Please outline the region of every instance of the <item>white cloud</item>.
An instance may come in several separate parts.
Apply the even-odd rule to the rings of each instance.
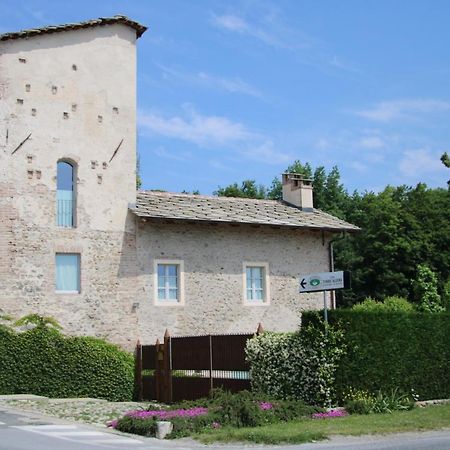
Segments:
[[[219,28],[229,31],[250,36],[259,40],[271,46],[289,48],[293,46],[283,39],[281,39],[274,33],[269,33],[263,30],[262,28],[252,24],[241,17],[234,15],[213,15],[211,21],[212,24]]]
[[[256,161],[274,165],[291,163],[295,159],[295,155],[288,153],[282,152],[275,148],[274,142],[270,140],[266,140],[259,144],[250,146],[241,152],[249,159]]]
[[[169,138],[177,139],[212,149],[226,147],[229,159],[240,162],[244,159],[272,165],[291,163],[294,159],[294,154],[282,152],[275,148],[275,144],[269,137],[251,130],[242,123],[234,122],[227,118],[218,116],[206,116],[194,111],[192,107],[188,105],[183,108],[186,114],[167,117],[159,112],[139,112],[138,121],[140,129],[143,134],[163,136]],[[159,156],[170,159],[189,159],[182,154],[170,153],[161,145],[153,151]]]
[[[191,156],[192,156],[190,152],[184,152],[181,154],[176,153],[167,151],[165,147],[161,146],[158,146],[158,147],[154,149],[154,153],[159,157],[172,160],[179,161],[185,161],[191,158]]]
[[[347,164],[352,169],[356,171],[361,173],[366,171],[367,170],[367,166],[364,164],[360,162],[356,161],[353,161]]]
[[[296,26],[290,25],[281,11],[272,5],[268,7],[258,3],[259,8],[254,7],[244,12],[219,15],[212,13],[210,23],[217,28],[227,32],[255,39],[271,47],[295,52],[296,59],[302,64],[313,67],[321,71],[334,73],[337,71],[356,74],[362,73],[355,65],[345,60],[332,52],[325,43],[313,36],[306,34]],[[245,18],[244,14],[252,19]]]
[[[235,171],[235,169],[226,165],[221,161],[216,159],[217,160],[210,160],[209,163],[210,167],[222,171]]]
[[[414,150],[407,150],[403,152],[403,156],[399,164],[400,173],[409,178],[413,178],[425,174],[431,174],[440,175],[440,173],[445,174],[445,169],[440,160],[440,156],[441,152],[437,151],[433,152],[428,149],[418,149]]]
[[[436,99],[404,99],[406,100],[387,101],[378,103],[369,109],[354,111],[355,114],[370,120],[381,122],[388,122],[399,119],[406,118],[412,118],[419,114],[432,113],[436,113],[450,110],[450,102]]]
[[[377,136],[367,136],[360,139],[357,144],[360,147],[368,149],[379,149],[384,147],[385,145],[383,139]]]
[[[186,117],[175,116],[167,117],[158,112],[140,112],[138,119],[138,123],[144,132],[151,134],[164,136],[192,142],[201,145],[219,145],[248,140],[257,136],[249,130],[242,124],[238,122],[234,122],[227,118],[218,116],[205,116],[198,113],[189,107],[185,107]]]
[[[215,89],[220,89],[227,92],[243,94],[259,98],[263,97],[262,93],[256,88],[238,77],[229,78],[225,77],[217,76],[204,72],[192,73],[180,71],[166,66],[162,64],[156,63],[157,67],[161,69],[166,78],[171,77],[181,80],[186,83],[204,86]]]

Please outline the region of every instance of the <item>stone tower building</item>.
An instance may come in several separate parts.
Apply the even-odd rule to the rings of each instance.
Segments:
[[[98,336],[131,349],[138,338],[144,343],[153,343],[168,328],[174,335],[239,332],[253,332],[261,321],[266,330],[285,331],[298,329],[302,310],[322,308],[324,299],[320,293],[299,294],[299,278],[302,274],[332,271],[331,242],[336,233],[357,231],[357,227],[313,208],[311,183],[294,174],[283,175],[283,199],[279,201],[223,198],[136,190],[136,41],[147,28],[122,16],[10,33],[0,35],[0,313],[18,317],[32,313],[55,317],[62,325],[65,333]]]
[[[131,313],[133,301],[133,271],[135,231],[128,205],[136,202],[136,40],[146,31],[145,27],[122,16],[2,35],[0,39],[0,309],[17,317],[33,312],[55,317],[72,333],[102,335],[110,340],[124,344],[135,335],[136,316]]]

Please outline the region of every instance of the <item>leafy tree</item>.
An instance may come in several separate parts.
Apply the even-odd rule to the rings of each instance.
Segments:
[[[263,185],[256,185],[256,180],[244,180],[240,187],[236,182],[224,188],[220,187],[213,193],[219,196],[249,198],[260,199],[266,198],[266,191]]]
[[[441,157],[441,162],[448,168],[450,168],[450,156],[446,153],[448,152],[444,152]],[[447,185],[448,183],[449,191],[450,189],[450,180],[448,180]]]
[[[435,269],[438,276],[438,290],[443,293],[445,281],[450,277],[450,213],[450,193],[443,189],[428,189],[425,184],[419,184],[414,188],[403,186],[389,187],[377,194],[371,192],[362,194],[356,192],[348,200],[345,219],[361,227],[362,231],[335,244],[336,269],[352,270],[353,290],[339,293],[340,306],[350,305],[369,296],[380,299],[390,295],[399,295],[413,299],[410,280],[415,278],[415,266],[424,263]]]

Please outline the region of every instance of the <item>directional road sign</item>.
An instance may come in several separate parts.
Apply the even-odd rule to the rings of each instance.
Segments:
[[[344,271],[338,271],[336,272],[330,272],[302,275],[300,277],[300,282],[299,293],[325,291],[348,288],[350,287],[350,272]]]

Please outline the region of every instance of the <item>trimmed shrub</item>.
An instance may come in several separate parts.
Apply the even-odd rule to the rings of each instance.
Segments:
[[[134,386],[134,359],[132,355],[100,339],[89,337],[64,337],[55,327],[39,326],[24,332],[17,332],[7,326],[0,326],[0,394],[28,393],[53,397],[89,397],[102,398],[112,401],[128,401],[132,399]]]
[[[332,326],[337,325],[344,331],[344,337],[347,347],[347,352],[340,361],[336,376],[336,387],[337,397],[341,400],[350,387],[377,395],[377,391],[388,392],[398,388],[400,392],[408,393],[414,390],[422,400],[429,399],[446,398],[450,397],[450,347],[449,343],[450,329],[450,313],[437,313],[433,314],[416,312],[370,312],[340,309],[329,311],[329,321]],[[308,312],[303,314],[303,322],[311,325],[317,321],[317,314]]]
[[[301,400],[308,404],[319,405],[328,405],[334,397],[334,388],[335,372],[338,366],[338,362],[345,352],[342,344],[342,333],[338,330],[329,329],[326,335],[322,327],[305,326],[297,333],[264,333],[247,341],[246,354],[251,367],[252,389],[278,399],[294,399]]]
[[[393,296],[385,298],[382,302],[377,301],[371,298],[367,298],[361,303],[357,304],[352,307],[352,310],[356,311],[375,312],[394,312],[398,311],[409,312],[414,312],[415,308],[413,304],[409,302],[406,298]]]

